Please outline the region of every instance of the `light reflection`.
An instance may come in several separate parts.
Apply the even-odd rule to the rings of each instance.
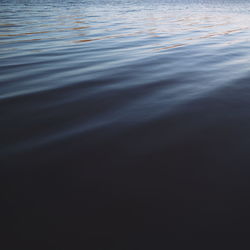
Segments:
[[[12,22],[0,23],[0,27],[7,27],[4,29],[0,30],[0,37],[5,39],[4,44],[21,41],[34,41],[41,42],[55,39],[62,43],[63,47],[66,44],[70,45],[111,39],[118,44],[128,39],[135,41],[136,46],[150,46],[153,51],[172,49],[191,44],[198,43],[202,40],[218,37],[218,38],[242,32],[248,32],[250,29],[250,19],[249,14],[230,11],[226,9],[216,8],[216,6],[208,5],[194,4],[192,6],[183,4],[183,7],[166,3],[153,10],[150,6],[133,5],[119,11],[119,6],[103,6],[99,10],[97,6],[76,6],[71,9],[63,11],[60,16],[54,15],[57,10],[52,8],[48,12],[48,18],[41,17],[41,22],[34,22],[28,18],[27,12],[25,15],[27,20],[17,23]],[[236,36],[232,39],[239,39]]]

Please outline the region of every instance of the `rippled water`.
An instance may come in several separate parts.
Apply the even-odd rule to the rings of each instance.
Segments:
[[[120,1],[116,0],[70,1],[4,1],[0,0],[0,83],[1,193],[3,203],[4,231],[14,245],[34,249],[101,249],[166,249],[171,246],[201,242],[201,249],[209,249],[206,236],[213,245],[218,240],[233,239],[238,243],[248,233],[250,198],[250,1],[166,1],[162,0]]]

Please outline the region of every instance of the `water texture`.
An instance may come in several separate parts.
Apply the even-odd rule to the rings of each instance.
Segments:
[[[248,234],[250,199],[250,1],[139,0],[129,1],[108,0],[78,1],[35,0],[1,1],[0,5],[0,173],[3,231],[10,250],[16,245],[21,249],[165,249],[178,249],[177,245],[198,243],[201,249],[210,249],[219,239],[223,244],[231,239],[238,243]]]

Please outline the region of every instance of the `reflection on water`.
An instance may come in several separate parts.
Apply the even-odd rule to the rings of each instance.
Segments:
[[[246,1],[182,1],[156,0],[120,1],[116,0],[72,1],[40,0],[28,1],[1,1],[0,16],[0,79],[1,149],[0,154],[1,166],[0,179],[4,207],[6,239],[10,236],[19,247],[34,242],[54,248],[70,249],[91,244],[93,249],[153,249],[166,248],[175,238],[179,243],[198,241],[207,242],[205,234],[212,232],[223,238],[227,231],[227,238],[240,239],[248,222],[250,181],[249,176],[250,78],[250,3]]]

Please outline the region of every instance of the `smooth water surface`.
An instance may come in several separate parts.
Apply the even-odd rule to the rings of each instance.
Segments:
[[[234,240],[239,244],[248,231],[250,202],[250,14],[250,2],[246,1],[131,0],[121,1],[115,0],[63,1],[49,0],[43,1],[33,0],[6,1],[0,0],[0,134],[1,141],[0,156],[0,165],[3,229],[10,249],[16,246],[22,249],[104,249],[173,249],[179,244],[189,244],[200,242],[201,249],[211,249],[208,244],[214,245],[217,240]]]

